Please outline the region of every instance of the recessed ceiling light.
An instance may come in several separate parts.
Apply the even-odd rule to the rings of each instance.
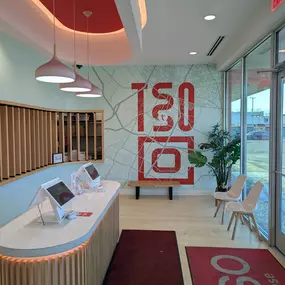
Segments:
[[[209,21],[212,20],[213,20],[217,17],[214,15],[208,15],[204,17],[204,19]]]
[[[193,52],[188,53],[191,55],[197,55],[197,52],[193,51]]]
[[[285,53],[285,49],[282,49],[278,51],[281,53]]]

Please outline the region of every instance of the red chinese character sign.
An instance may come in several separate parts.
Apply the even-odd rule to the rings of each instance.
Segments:
[[[139,180],[171,180],[178,181],[182,184],[194,184],[194,168],[189,167],[188,158],[188,154],[194,149],[194,137],[186,134],[193,129],[194,123],[194,87],[191,83],[187,82],[182,83],[178,88],[178,97],[174,98],[171,94],[173,86],[171,82],[161,82],[154,85],[152,89],[152,96],[156,101],[150,113],[152,118],[155,123],[151,126],[150,132],[155,135],[148,136],[144,135],[138,137],[138,176]],[[148,85],[144,83],[133,83],[131,88],[138,91],[138,132],[146,132],[145,118],[146,114],[145,105],[146,90],[148,89]]]
[[[283,0],[271,0],[271,10],[274,11],[285,1]]]

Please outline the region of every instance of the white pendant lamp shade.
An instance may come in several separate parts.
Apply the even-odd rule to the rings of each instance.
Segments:
[[[92,87],[90,82],[85,79],[77,73],[75,71],[75,79],[73,82],[69,83],[64,83],[60,84],[60,90],[68,92],[88,92],[90,91]]]
[[[53,35],[54,39],[53,52],[53,56],[51,60],[37,68],[35,72],[35,76],[36,80],[43,82],[52,83],[66,83],[73,82],[75,79],[75,72],[65,65],[57,58],[56,53],[56,38],[55,17],[56,17],[55,12],[55,0],[53,0]]]
[[[43,82],[52,83],[69,83],[74,81],[75,79],[75,75],[74,71],[65,65],[54,55],[52,59],[48,62],[44,64],[37,68],[35,72],[35,76],[36,80]]]
[[[102,93],[101,89],[96,86],[95,85],[91,83],[92,87],[90,91],[88,92],[77,93],[77,95],[75,96],[86,98],[91,98],[102,97]]]

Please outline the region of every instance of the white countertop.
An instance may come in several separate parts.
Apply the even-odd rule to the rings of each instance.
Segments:
[[[69,210],[73,210],[79,212],[92,212],[93,214],[89,217],[79,217],[73,220],[64,220],[59,224],[53,224],[49,223],[45,225],[37,222],[39,215],[37,207],[30,210],[15,219],[0,229],[0,254],[17,257],[36,257],[49,255],[67,251],[80,245],[86,241],[92,234],[95,230],[113,201],[119,193],[120,183],[115,181],[102,181],[104,192],[92,192],[77,196],[65,207]],[[45,201],[42,208],[42,212],[45,213],[52,211],[49,201]]]

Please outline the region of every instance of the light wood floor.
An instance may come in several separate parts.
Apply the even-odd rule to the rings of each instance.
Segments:
[[[212,196],[181,196],[172,201],[163,196],[152,197],[142,196],[140,200],[135,200],[133,196],[124,196],[120,195],[120,229],[127,229],[172,230],[176,231],[178,242],[185,285],[192,284],[185,251],[185,246],[199,246],[222,247],[253,248],[269,248],[265,242],[259,242],[255,234],[250,232],[247,225],[239,225],[237,231],[235,241],[230,240],[232,232],[227,232],[227,227],[230,214],[226,214],[224,225],[221,225],[221,212],[214,220],[213,215],[215,210],[214,201]],[[269,249],[272,253],[280,262],[285,268],[285,258],[274,249]]]

